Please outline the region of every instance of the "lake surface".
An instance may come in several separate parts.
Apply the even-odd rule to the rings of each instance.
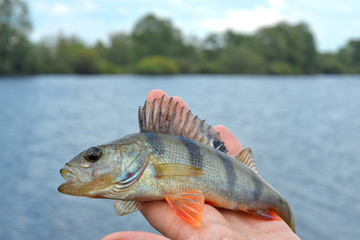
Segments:
[[[212,125],[224,124],[235,134],[245,147],[252,147],[260,174],[287,198],[294,212],[299,236],[304,239],[360,239],[359,217],[360,207],[360,76],[327,76],[281,77],[208,75],[151,77],[126,75],[82,76],[59,76],[0,78],[0,186],[1,191],[0,206],[0,239],[98,239],[112,232],[134,230],[156,232],[139,213],[121,217],[115,215],[112,201],[67,196],[59,193],[56,188],[64,181],[59,173],[59,169],[76,154],[91,146],[104,143],[138,131],[137,120],[137,109],[143,102],[148,91],[155,88],[163,89],[169,94],[183,97],[194,113]]]

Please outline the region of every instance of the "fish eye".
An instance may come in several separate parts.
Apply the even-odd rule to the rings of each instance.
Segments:
[[[102,150],[98,147],[92,147],[88,149],[85,154],[84,157],[87,161],[94,162],[98,160],[102,155]]]

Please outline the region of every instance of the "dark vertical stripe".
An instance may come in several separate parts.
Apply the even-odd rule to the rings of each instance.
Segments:
[[[165,147],[163,142],[162,141],[162,140],[157,134],[149,132],[145,132],[144,134],[146,137],[148,142],[151,146],[156,154],[160,155],[164,154],[165,150]]]
[[[233,163],[229,158],[228,156],[221,152],[217,151],[216,152],[217,154],[220,159],[221,159],[225,169],[225,176],[227,180],[227,187],[230,192],[234,192],[234,188],[236,183],[237,177],[233,164]]]
[[[192,140],[182,137],[180,137],[180,141],[183,143],[186,148],[188,152],[189,158],[191,165],[198,168],[203,169],[204,160],[202,155],[201,155],[199,146]]]
[[[263,182],[257,177],[255,173],[253,173],[252,178],[252,180],[254,188],[254,201],[259,200],[262,194],[264,186]]]

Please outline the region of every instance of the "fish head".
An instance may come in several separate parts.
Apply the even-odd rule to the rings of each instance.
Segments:
[[[110,144],[106,144],[104,145],[92,147],[82,152],[69,161],[59,172],[66,181],[58,187],[59,192],[69,195],[78,196],[85,196],[93,198],[104,198],[105,194],[111,189],[116,182],[116,180],[123,170],[123,155],[121,151],[121,146]]]

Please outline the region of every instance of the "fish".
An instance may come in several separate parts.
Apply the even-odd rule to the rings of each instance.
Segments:
[[[140,132],[131,134],[108,143],[88,148],[73,158],[59,171],[66,181],[57,188],[59,192],[69,195],[108,199],[114,200],[114,210],[120,216],[139,211],[146,201],[166,200],[174,212],[183,220],[196,227],[201,225],[201,218],[205,203],[216,207],[246,212],[266,220],[283,219],[292,230],[296,232],[294,216],[286,199],[273,187],[261,177],[256,166],[253,153],[250,148],[243,149],[236,157],[227,154],[227,149],[219,134],[208,124],[172,98],[164,97],[145,102],[143,106],[139,107],[138,116]]]

